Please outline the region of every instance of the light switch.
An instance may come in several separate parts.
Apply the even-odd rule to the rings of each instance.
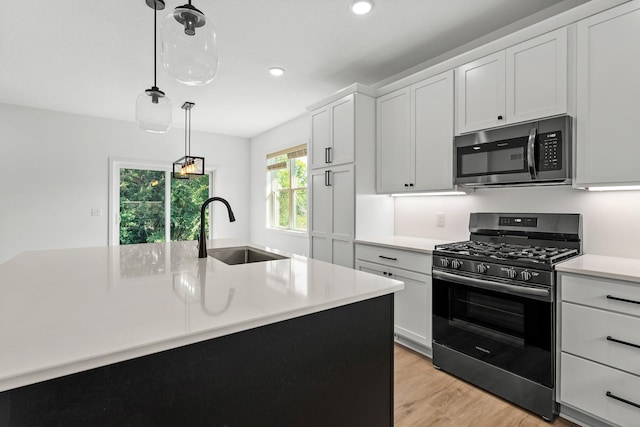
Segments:
[[[439,227],[444,227],[445,225],[445,213],[443,212],[437,212],[436,215],[436,226]]]
[[[91,211],[91,216],[102,216],[102,210],[99,208],[92,208]]]

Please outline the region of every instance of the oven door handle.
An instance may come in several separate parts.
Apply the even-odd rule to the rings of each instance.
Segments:
[[[550,291],[547,289],[543,289],[512,285],[491,281],[480,279],[434,270],[431,273],[433,278],[455,282],[461,284],[502,292],[506,292],[510,294],[519,295],[526,297],[535,297],[550,298]]]

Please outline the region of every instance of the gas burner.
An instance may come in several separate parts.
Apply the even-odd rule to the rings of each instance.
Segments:
[[[577,249],[550,247],[552,246],[533,246],[470,240],[471,241],[458,242],[437,246],[436,250],[440,252],[445,252],[452,255],[508,261],[513,260],[538,264],[553,264],[578,253]]]

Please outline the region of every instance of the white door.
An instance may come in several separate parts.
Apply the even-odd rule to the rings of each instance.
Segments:
[[[505,52],[501,51],[464,65],[457,69],[457,102],[457,121],[457,133],[464,133],[499,126],[506,123],[505,100]]]
[[[506,54],[506,117],[508,123],[513,123],[566,113],[567,109],[567,31],[565,27],[507,49]]]
[[[355,158],[355,109],[354,94],[345,97],[330,106],[332,118],[332,145],[328,154],[331,166],[353,162]]]
[[[449,71],[411,86],[412,102],[412,140],[414,148],[414,154],[411,165],[414,186],[414,190],[448,190],[453,188],[453,148],[454,126],[454,96],[453,71]]]
[[[309,159],[310,169],[314,169],[327,166],[326,159],[326,153],[331,145],[331,132],[330,111],[328,106],[313,111],[311,114],[311,141],[309,155]]]
[[[630,2],[579,22],[577,30],[577,117],[576,186],[585,186],[601,184],[623,185],[640,183],[640,145],[638,141],[637,121],[640,116],[640,85],[638,81],[640,74],[640,61],[637,56],[640,51],[640,9],[637,2]]]
[[[332,218],[332,193],[331,188],[327,183],[327,170],[313,170],[309,173],[311,186],[309,207],[311,215],[309,221],[310,254],[312,258],[328,262],[331,262],[331,240]]]
[[[332,191],[332,253],[333,263],[353,268],[354,252],[353,242],[355,226],[354,227],[355,215],[355,183],[354,164],[331,168],[329,176],[329,184]]]
[[[410,135],[410,88],[404,88],[378,98],[377,103],[377,164],[376,173],[377,191],[381,193],[407,191],[412,180],[410,167],[412,154]]]

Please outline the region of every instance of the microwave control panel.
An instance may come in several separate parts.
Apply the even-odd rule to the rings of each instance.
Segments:
[[[559,130],[554,132],[540,133],[538,137],[539,154],[538,170],[543,171],[560,170],[562,167],[562,134]]]

